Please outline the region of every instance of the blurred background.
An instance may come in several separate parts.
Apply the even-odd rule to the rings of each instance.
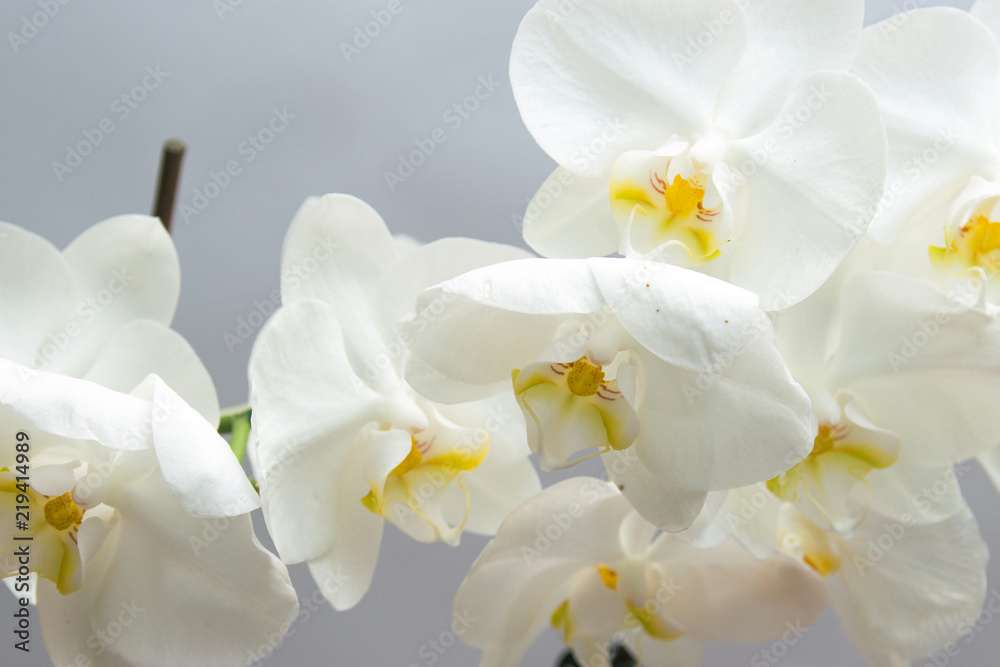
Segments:
[[[376,207],[392,230],[425,241],[457,235],[521,245],[519,221],[525,205],[554,165],[521,126],[507,77],[508,52],[519,22],[532,0],[355,0],[288,2],[273,0],[183,0],[160,3],[5,0],[0,10],[0,219],[34,230],[62,248],[91,224],[115,215],[151,211],[161,143],[175,136],[188,144],[173,232],[182,265],[183,289],[174,327],[192,343],[213,375],[223,407],[247,401],[246,366],[253,339],[266,314],[276,307],[281,244],[292,216],[306,196],[337,192],[354,194]],[[487,540],[467,535],[459,548],[415,544],[388,525],[372,589],[358,608],[338,614],[325,604],[304,566],[292,567],[293,580],[309,616],[263,664],[274,666],[466,667],[478,663],[478,652],[463,645],[450,631],[451,596]],[[778,658],[759,646],[712,646],[704,663],[710,666],[848,667],[861,664],[830,613]],[[993,487],[978,468],[961,479],[990,548],[1000,552],[1000,505]],[[958,656],[914,663],[973,667],[998,664],[1000,628],[989,624],[960,643]],[[49,666],[37,627],[30,657],[13,650],[11,595],[0,595],[0,666]],[[972,1],[868,0],[868,24],[909,8],[946,3],[967,9]],[[533,667],[551,667],[562,647],[551,631],[537,642],[523,664]],[[440,127],[445,138],[412,173],[398,171],[403,157]],[[1000,586],[1000,563],[990,565],[990,584]],[[74,152],[80,142],[92,144],[87,155]],[[52,16],[34,19],[46,6]]]

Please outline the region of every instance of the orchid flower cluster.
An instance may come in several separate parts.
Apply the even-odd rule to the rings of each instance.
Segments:
[[[454,611],[478,619],[461,638],[482,651],[482,667],[516,667],[540,632],[556,632],[580,665],[607,665],[622,650],[645,666],[698,666],[707,642],[766,642],[813,621],[831,604],[847,637],[869,666],[896,667],[944,650],[971,630],[985,599],[987,550],[959,487],[959,464],[975,458],[1000,482],[1000,1],[980,0],[971,12],[922,8],[863,29],[863,0],[591,0],[584,4],[540,0],[524,19],[513,42],[510,74],[517,105],[530,134],[558,165],[526,208],[523,249],[458,237],[422,244],[392,233],[371,206],[343,193],[307,200],[290,224],[282,255],[281,307],[260,332],[249,363],[252,485],[216,427],[221,416],[211,379],[191,347],[169,327],[179,293],[179,263],[169,236],[155,219],[128,215],[97,224],[62,251],[23,228],[0,224],[0,520],[2,573],[16,598],[36,606],[48,651],[57,665],[240,665],[263,644],[280,642],[299,610],[285,566],[305,562],[332,607],[343,611],[360,603],[371,583],[386,521],[419,542],[458,544],[464,531],[493,537],[455,593]],[[599,458],[606,472],[543,485],[547,473]],[[278,556],[259,545],[248,514],[260,506]],[[96,632],[120,616],[128,604],[130,624],[117,638]]]

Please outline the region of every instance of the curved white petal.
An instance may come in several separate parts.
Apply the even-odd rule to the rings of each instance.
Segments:
[[[985,598],[987,549],[980,536],[975,520],[966,508],[938,524],[908,525],[873,514],[849,541],[842,541],[842,566],[838,577],[831,581],[831,597],[842,627],[853,643],[869,652],[895,651],[909,658],[919,658],[938,650],[970,630]]]
[[[617,485],[622,494],[644,519],[664,531],[677,532],[688,528],[698,516],[705,504],[709,492],[684,489],[662,480],[648,470],[642,463],[632,448],[623,451],[604,454],[602,458],[611,480]]]
[[[288,230],[282,255],[281,293],[284,305],[303,299],[325,300],[341,324],[349,358],[358,376],[363,374],[367,364],[375,363],[391,338],[391,332],[385,328],[378,312],[377,289],[380,279],[396,259],[396,249],[390,234],[379,214],[363,201],[348,195],[331,194],[303,205]]]
[[[820,287],[827,280],[864,234],[883,192],[887,157],[885,132],[873,94],[856,76],[837,72],[817,72],[797,84],[774,122],[758,134],[733,144],[727,163],[742,177],[740,208],[744,226],[732,255],[729,270],[729,281],[759,294],[764,310],[781,310],[797,303]]]
[[[58,595],[49,585],[39,590],[39,612],[44,632],[54,659],[76,660],[76,654],[101,646],[132,665],[164,667],[179,664],[202,665],[244,665],[248,651],[255,651],[272,635],[278,642],[297,614],[298,602],[284,566],[255,540],[249,515],[215,520],[190,517],[181,511],[161,479],[154,476],[143,480],[122,498],[120,523],[95,558],[88,561],[84,592],[67,598]],[[95,632],[100,629],[107,638],[115,622],[121,630],[119,636],[106,645]],[[88,619],[90,628],[75,621],[74,617]],[[95,655],[98,664],[116,665]],[[177,636],[187,637],[185,642],[176,642]],[[75,629],[68,638],[67,628]]]
[[[355,431],[378,414],[382,400],[355,375],[347,359],[340,327],[331,308],[323,302],[314,300],[298,300],[280,308],[260,332],[251,353],[249,368],[253,426],[259,440],[258,458],[264,477],[270,469],[294,453],[298,445],[311,442],[335,430]]]
[[[151,373],[157,375],[190,406],[203,416],[209,424],[219,424],[219,407],[214,385],[210,375],[189,343],[179,334],[162,324],[149,320],[134,320],[120,326],[105,344],[83,378],[122,393],[129,393]]]
[[[648,350],[670,364],[686,369],[700,371],[712,371],[726,363],[728,358],[746,344],[746,338],[761,328],[771,329],[765,315],[757,307],[758,298],[753,294],[716,279],[685,269],[661,263],[633,259],[604,258],[587,261],[604,298],[626,331]]]
[[[852,71],[862,78],[876,94],[889,137],[890,155],[886,199],[868,233],[883,244],[892,242],[906,223],[935,197],[956,195],[973,173],[995,178],[1000,165],[998,150],[1000,122],[995,111],[1000,104],[1000,54],[996,38],[984,25],[964,12],[953,8],[935,7],[908,12],[900,25],[894,17],[864,30],[857,60]]]
[[[158,219],[146,216],[130,215],[112,218],[87,229],[62,252],[72,271],[80,301],[76,307],[75,322],[80,328],[62,352],[45,366],[50,370],[76,376],[83,376],[116,329],[131,320],[146,319],[169,325],[175,312],[180,290],[180,270],[178,256],[169,235]]]
[[[1000,390],[1000,322],[953,301],[916,280],[889,273],[873,272],[856,276],[845,286],[843,328],[837,353],[830,362],[830,384],[855,397],[856,404],[871,422],[898,435],[902,442],[900,461],[928,466],[943,465],[967,459],[995,445],[1000,415],[993,407],[995,397]]]
[[[190,407],[156,375],[149,377],[152,384],[152,427],[153,446],[162,475],[171,493],[189,515],[206,517],[230,517],[249,513],[261,505],[258,497],[229,446],[212,425]]]
[[[971,8],[970,13],[988,26],[996,36],[1000,36],[1000,4],[993,0],[977,0]]]
[[[777,112],[792,87],[807,75],[820,70],[848,70],[854,58],[864,19],[864,0],[823,0],[808,2],[793,0],[779,0],[767,2],[749,2],[742,5],[747,23],[748,44],[737,67],[732,71],[720,94],[715,111],[715,126],[733,136],[746,136],[765,126]]]
[[[72,316],[78,300],[70,267],[55,247],[43,238],[12,224],[0,222],[0,312],[4,312],[4,325],[0,327],[0,357],[30,367],[43,367],[60,353],[69,340],[70,334],[61,328]]]
[[[760,642],[776,639],[790,631],[802,634],[826,608],[828,601],[825,581],[808,567],[784,554],[776,553],[765,560],[759,560],[734,541],[709,549],[689,548],[681,553],[675,552],[663,566],[678,583],[675,593],[667,604],[668,613],[680,626],[694,637],[707,641]]]
[[[400,329],[413,355],[448,377],[468,384],[481,384],[509,382],[511,371],[537,361],[541,352],[554,340],[557,331],[570,315],[595,313],[606,305],[585,261],[579,260],[528,259],[500,264],[470,272],[423,292],[419,297],[416,316],[401,323]]]
[[[541,0],[524,18],[513,43],[510,70],[512,88],[523,120],[536,140],[561,166],[591,178],[606,172],[620,153],[637,148],[654,149],[675,134],[687,135],[707,129],[717,92],[746,45],[746,27],[742,13],[727,0],[630,0],[626,3],[601,0],[573,6],[569,13],[558,0]],[[697,46],[700,32],[712,37],[705,25],[716,22],[720,29],[707,48]]]
[[[563,167],[557,167],[537,191],[528,205],[523,220],[523,234],[525,242],[541,256],[553,258],[584,258],[614,254],[619,248],[619,234],[611,209],[608,189],[609,173],[590,178],[578,175]]]
[[[428,288],[470,271],[508,261],[532,258],[531,253],[513,246],[465,238],[444,238],[419,247],[401,255],[383,275],[377,287],[377,300],[388,329],[392,330],[399,319],[413,315],[419,293]]]
[[[732,353],[729,364],[712,373],[696,373],[671,367],[648,353],[640,353],[642,391],[638,403],[641,431],[634,447],[640,460],[661,482],[690,490],[708,491],[739,487],[770,479],[804,458],[811,450],[817,426],[804,391],[792,379],[773,345],[773,335],[768,327],[747,338],[743,346]]]

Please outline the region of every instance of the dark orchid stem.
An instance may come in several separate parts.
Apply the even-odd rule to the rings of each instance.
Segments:
[[[166,230],[170,232],[176,197],[179,184],[182,161],[186,147],[180,140],[172,139],[164,142],[161,159],[157,194],[153,214],[160,219]]]
[[[611,664],[614,667],[640,667],[636,661],[624,646],[615,646]],[[555,667],[581,667],[574,657],[571,651],[566,651]]]

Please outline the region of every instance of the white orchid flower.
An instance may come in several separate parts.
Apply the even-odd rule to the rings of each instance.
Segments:
[[[157,218],[132,215],[112,218],[89,228],[61,252],[46,240],[20,227],[0,222],[0,309],[6,317],[0,328],[0,357],[24,366],[85,379],[127,394],[150,373],[155,373],[211,424],[219,423],[219,406],[212,380],[190,345],[169,327],[177,305],[180,289],[179,261],[172,241]]]
[[[472,567],[455,598],[453,611],[473,621],[461,639],[484,650],[481,667],[511,667],[519,665],[523,654],[547,625],[558,632],[583,665],[606,664],[612,644],[624,645],[644,665],[698,666],[706,641],[760,642],[775,639],[795,628],[808,627],[828,604],[823,580],[800,562],[781,553],[759,560],[733,541],[702,550],[674,535],[662,533],[639,516],[613,486],[592,478],[573,478],[551,486],[512,512]]]
[[[991,304],[992,313],[1000,306],[1000,119],[1000,45],[988,26],[965,12],[947,7],[914,10],[865,29],[853,71],[869,84],[877,98],[889,138],[889,172],[886,190],[868,234],[881,245],[874,266],[917,277],[971,304]],[[975,13],[995,26],[1000,25],[996,2],[980,2]]]
[[[581,258],[619,253],[695,267],[758,293],[766,310],[782,309],[806,297],[828,278],[864,233],[882,194],[886,167],[886,138],[873,95],[859,79],[845,72],[853,62],[863,22],[862,0],[837,0],[734,3],[729,0],[599,0],[567,8],[560,0],[541,0],[525,17],[514,40],[510,69],[513,91],[524,122],[540,146],[561,165],[537,192],[524,217],[524,240],[542,255],[557,258]]]
[[[256,542],[249,514],[260,502],[229,447],[210,424],[154,374],[127,395],[87,381],[28,368],[0,359],[0,422],[6,435],[0,444],[0,568],[16,597],[24,598],[34,589],[42,632],[49,655],[56,664],[89,664],[103,667],[189,665],[244,665],[247,656],[271,639],[270,649],[279,642],[296,616],[299,605],[284,565]]]
[[[336,609],[345,609],[357,604],[371,583],[385,519],[418,541],[457,544],[463,530],[492,535],[507,512],[541,488],[523,437],[524,424],[512,398],[442,405],[417,395],[402,377],[408,354],[405,343],[395,332],[394,322],[409,312],[420,289],[475,267],[525,256],[524,250],[464,239],[447,239],[414,249],[411,241],[393,239],[378,214],[359,199],[332,194],[303,206],[287,234],[282,262],[282,306],[262,330],[251,354],[250,370],[255,448],[252,458],[260,480],[266,520],[279,552],[286,563],[307,562],[317,582],[337,581],[323,591]]]
[[[804,391],[793,382],[776,348],[772,326],[752,293],[699,273],[660,263],[629,259],[602,258],[586,260],[527,259],[491,266],[459,276],[419,295],[417,313],[401,326],[414,356],[406,374],[423,393],[446,400],[465,395],[490,395],[513,390],[526,416],[530,446],[546,469],[569,467],[590,456],[603,455],[607,470],[644,517],[662,528],[677,531],[688,526],[701,509],[708,492],[765,480],[806,457],[817,429]]]

